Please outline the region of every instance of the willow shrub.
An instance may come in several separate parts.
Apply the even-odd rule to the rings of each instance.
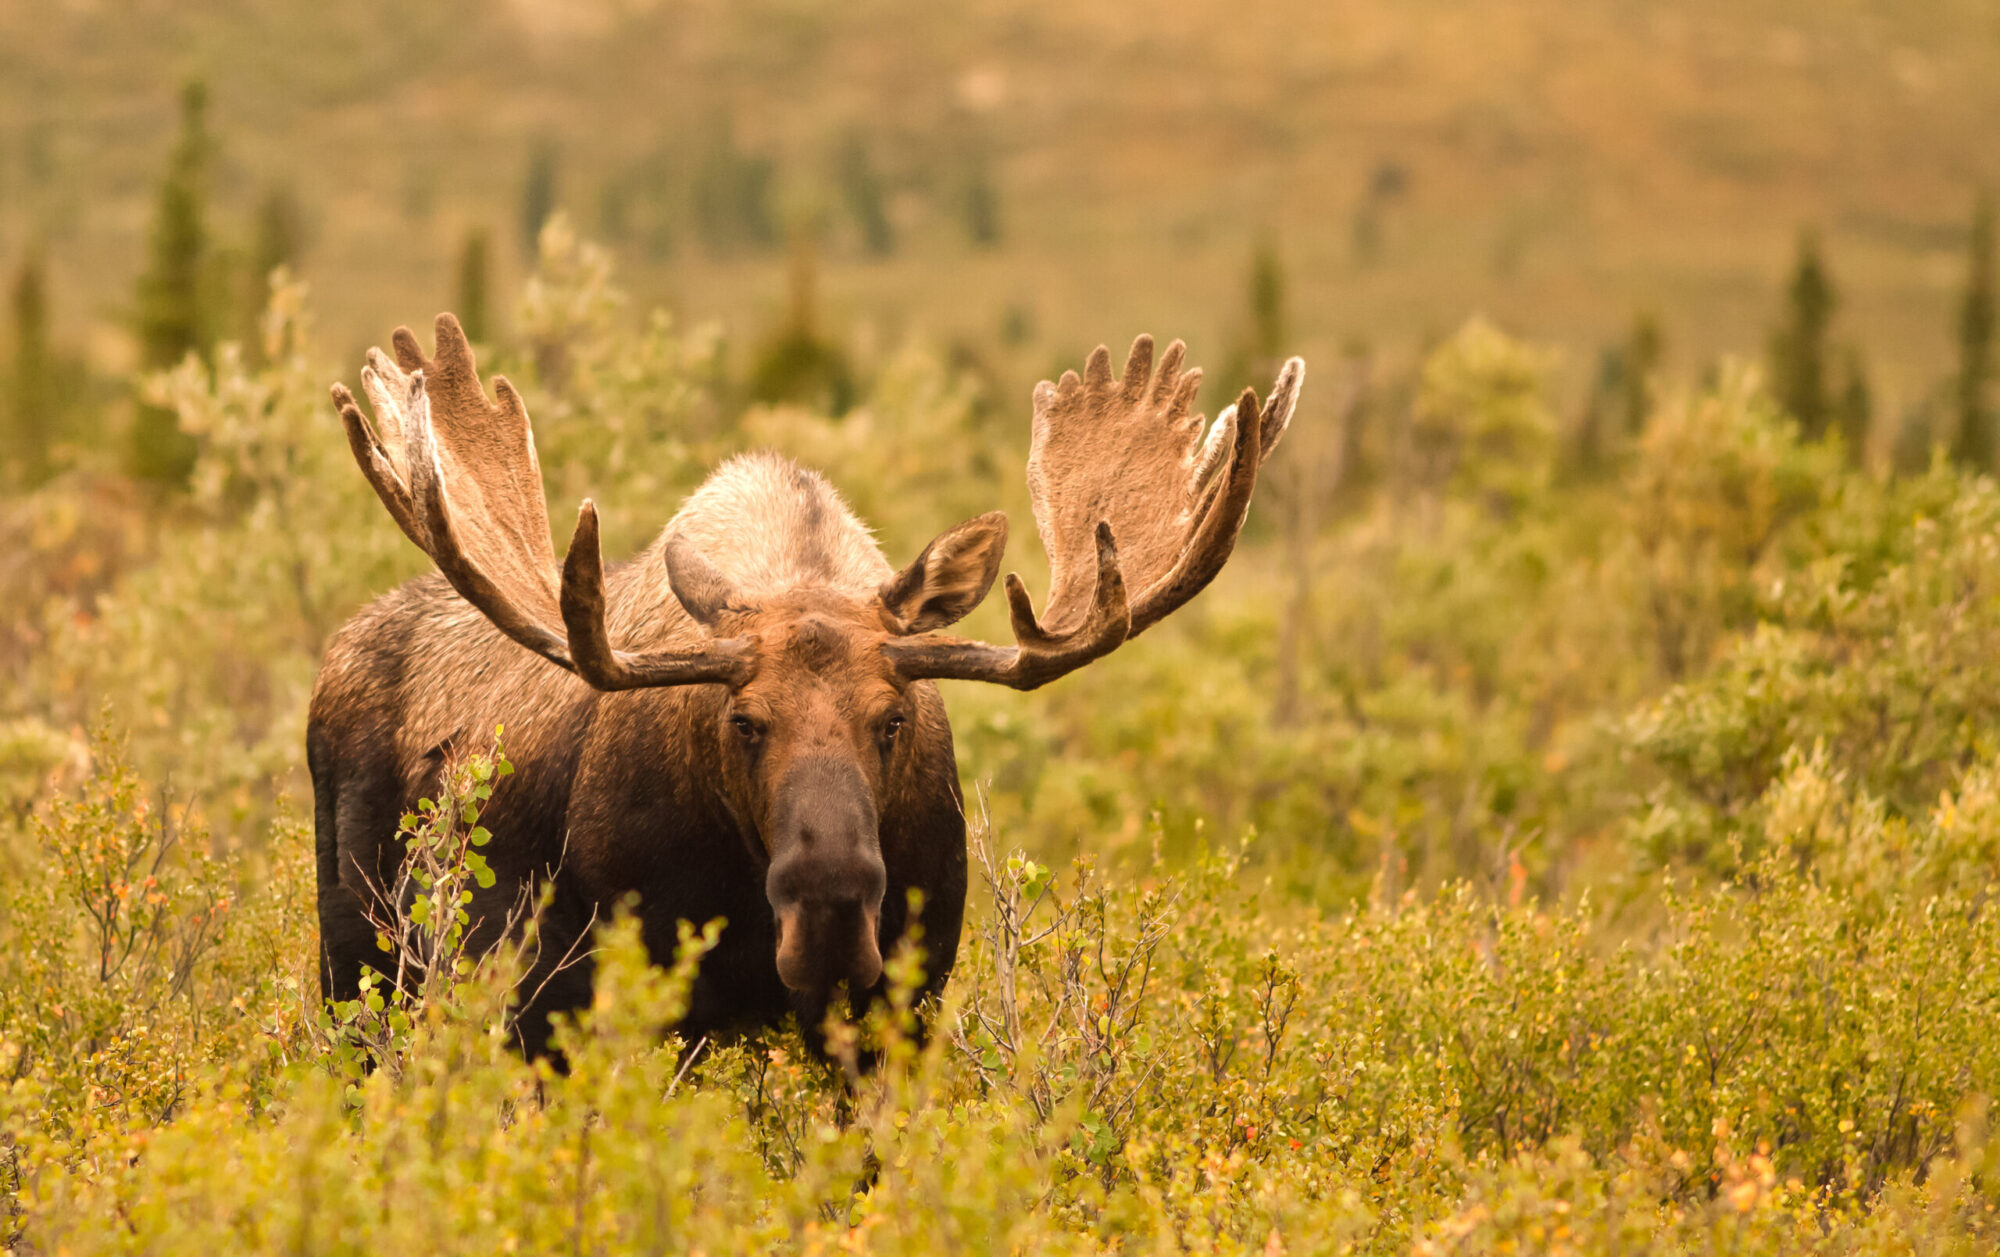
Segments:
[[[1058,871],[1019,855],[991,858],[948,1001],[919,1019],[900,997],[861,1034],[835,1033],[836,1063],[816,1064],[791,1032],[690,1046],[663,1039],[706,941],[690,929],[678,964],[653,968],[625,919],[600,936],[596,1001],[562,1030],[568,1074],[514,1056],[500,1014],[505,965],[478,968],[403,1023],[396,1068],[357,1072],[312,1000],[303,834],[283,825],[268,843],[277,865],[248,877],[184,838],[163,851],[159,818],[129,774],[110,759],[84,791],[43,814],[40,864],[7,892],[0,1031],[12,1225],[35,1251],[1097,1251],[1114,1244],[1178,1251],[1481,1251],[1506,1238],[1580,1252],[1673,1251],[1884,1251],[1893,1236],[1991,1244],[1996,1179],[1981,1099],[2000,1082],[2000,923],[1989,910],[1996,771],[1982,765],[1864,882],[1827,876],[1777,843],[1730,884],[1663,889],[1664,924],[1656,939],[1613,942],[1591,909],[1495,904],[1460,886],[1317,916],[1268,900],[1239,853],[1206,856],[1187,874],[1101,879],[1087,860]],[[1881,817],[1803,759],[1767,809],[1868,827]],[[913,989],[922,955],[905,949],[891,963],[900,990]],[[863,1049],[880,1057],[873,1074],[851,1067]]]

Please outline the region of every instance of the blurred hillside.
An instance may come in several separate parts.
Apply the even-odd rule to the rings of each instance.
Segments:
[[[1844,333],[1866,346],[1880,399],[1891,408],[1926,394],[1950,368],[1950,321],[1974,190],[2000,183],[2000,12],[1980,0],[1699,0],[1667,7],[1620,0],[1214,4],[977,0],[957,5],[787,0],[518,0],[510,4],[14,0],[0,7],[0,264],[38,242],[47,252],[58,333],[110,374],[132,363],[132,290],[184,80],[209,84],[217,237],[248,251],[258,205],[281,193],[301,207],[304,261],[331,345],[351,350],[453,302],[458,251],[472,229],[491,232],[497,285],[508,291],[529,266],[530,217],[556,205],[613,248],[633,299],[745,332],[775,318],[784,293],[785,241],[806,222],[823,225],[822,298],[863,347],[921,337],[981,346],[1012,390],[1085,346],[1148,328],[1211,346],[1239,335],[1242,276],[1256,240],[1273,240],[1289,275],[1296,347],[1322,354],[1357,340],[1405,357],[1480,309],[1514,332],[1568,347],[1571,387],[1640,308],[1661,316],[1673,371],[1691,376],[1719,349],[1759,347],[1771,325],[1794,231],[1817,224],[1841,293]]]

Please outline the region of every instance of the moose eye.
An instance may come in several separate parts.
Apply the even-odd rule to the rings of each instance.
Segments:
[[[762,734],[762,729],[758,722],[747,716],[734,713],[729,719],[732,727],[743,742],[747,744],[753,744],[758,741]]]
[[[885,747],[894,743],[906,723],[904,715],[899,714],[892,714],[883,721],[880,732],[881,741]]]

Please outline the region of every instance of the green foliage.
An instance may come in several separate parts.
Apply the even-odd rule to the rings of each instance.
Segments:
[[[380,970],[354,1002],[317,1001],[310,840],[273,783],[298,782],[302,713],[323,641],[356,605],[422,567],[356,473],[327,406],[302,284],[278,271],[252,356],[229,344],[145,381],[198,451],[188,495],[163,510],[65,476],[0,509],[0,597],[21,608],[0,651],[0,1182],[12,1245],[34,1251],[1366,1252],[1984,1252],[1994,1247],[2000,1147],[1987,1133],[2000,1009],[2000,648],[2000,488],[1951,465],[1877,481],[1802,433],[1747,369],[1651,403],[1641,432],[1595,479],[1555,483],[1549,354],[1475,320],[1373,394],[1399,455],[1382,493],[1343,489],[1341,513],[1276,545],[1261,521],[1205,596],[1111,658],[1032,695],[947,686],[973,830],[974,900],[945,998],[919,1010],[925,939],[892,950],[890,999],[858,1023],[823,1026],[832,1061],[812,1058],[795,1028],[684,1045],[668,1037],[718,923],[685,923],[676,956],[648,956],[622,910],[593,940],[594,1001],[557,1027],[568,1073],[518,1059],[507,1027],[517,980],[539,963],[532,899],[489,950],[464,896],[492,875],[480,812],[507,760],[499,746],[463,758],[400,827],[405,860],[383,899]],[[526,392],[553,503],[600,498],[614,554],[638,549],[720,457],[767,444],[828,472],[899,562],[956,519],[1007,506],[1030,588],[1046,585],[1025,539],[1024,433],[991,425],[973,375],[918,341],[861,357],[868,384],[843,416],[815,399],[730,412],[721,333],[628,313],[608,256],[552,215],[507,338],[481,349]],[[1003,639],[1005,608],[988,606],[966,631]],[[83,735],[108,707],[123,744]]]
[[[1474,319],[1428,357],[1422,367],[1407,438],[1408,473],[1417,488],[1434,496],[1446,486],[1486,503],[1495,513],[1513,513],[1546,485],[1553,451],[1554,421],[1543,395],[1550,362],[1547,355],[1506,336],[1485,320]]]
[[[370,912],[382,958],[361,976],[358,999],[328,1002],[311,1024],[331,1066],[357,1087],[372,1070],[400,1077],[419,1048],[421,1035],[451,1019],[477,1022],[496,1032],[502,1029],[515,983],[528,971],[536,945],[536,906],[523,897],[507,920],[493,925],[505,942],[486,949],[472,949],[470,905],[474,888],[492,888],[496,879],[482,851],[493,837],[478,821],[496,781],[514,772],[495,729],[492,750],[474,753],[446,766],[436,798],[421,798],[416,811],[401,818],[397,836],[405,846],[395,879],[383,888]]]

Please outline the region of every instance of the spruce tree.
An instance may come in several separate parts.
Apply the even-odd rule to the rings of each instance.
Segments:
[[[1800,232],[1796,262],[1788,285],[1785,318],[1772,340],[1770,358],[1773,391],[1779,401],[1798,422],[1806,440],[1824,438],[1834,416],[1828,367],[1828,334],[1838,299],[1821,257],[1817,234],[1808,228]]]
[[[475,228],[467,233],[460,251],[457,275],[457,295],[455,312],[468,339],[475,343],[486,342],[490,330],[488,322],[489,306],[490,266],[488,236],[484,230]]]
[[[1607,346],[1600,349],[1595,377],[1577,426],[1572,461],[1576,473],[1586,478],[1596,477],[1608,464],[1617,442],[1612,430],[1613,414],[1623,416],[1628,405],[1630,376],[1624,348]]]
[[[207,306],[210,245],[206,223],[206,174],[209,155],[205,84],[196,79],[184,86],[181,104],[181,129],[159,190],[151,233],[148,268],[138,283],[137,318],[142,364],[151,370],[175,366],[190,353],[206,353],[212,343],[214,319]],[[192,469],[196,447],[192,438],[180,430],[174,413],[157,407],[141,406],[133,433],[132,466],[137,476],[165,484],[182,484]]]
[[[55,416],[55,373],[48,332],[49,316],[45,272],[39,255],[32,253],[22,262],[10,294],[14,337],[8,382],[7,454],[15,469],[17,482],[30,485],[38,483],[48,474]]]
[[[860,233],[865,251],[872,256],[885,257],[894,252],[895,232],[887,212],[887,198],[883,183],[860,136],[851,132],[842,143],[836,175],[843,199]]]
[[[1250,300],[1253,350],[1264,366],[1274,363],[1284,348],[1286,339],[1285,283],[1281,260],[1275,241],[1268,235],[1260,240],[1253,256],[1250,280]]]
[[[540,231],[547,220],[558,206],[558,151],[553,141],[544,139],[532,149],[522,188],[520,225],[523,256],[532,264],[538,256]]]
[[[1849,465],[1857,469],[1865,466],[1873,419],[1873,393],[1867,376],[1866,365],[1858,346],[1849,345],[1844,348],[1842,370],[1843,380],[1840,394],[1836,401],[1836,415]]]
[[[269,304],[271,277],[280,268],[296,270],[303,243],[303,213],[295,193],[286,184],[268,187],[259,203],[241,305],[242,341],[249,363],[260,366],[265,360],[262,326],[263,316]]]
[[[252,257],[252,267],[260,286],[267,286],[270,273],[280,267],[296,268],[302,251],[304,234],[303,211],[295,192],[289,185],[279,184],[267,188],[258,208]]]
[[[1623,428],[1626,438],[1635,439],[1641,435],[1654,405],[1658,374],[1665,351],[1665,339],[1658,317],[1649,311],[1642,311],[1635,315],[1621,359],[1623,378]]]
[[[1002,232],[999,190],[992,175],[988,161],[978,157],[973,163],[967,177],[963,201],[963,221],[969,241],[978,248],[994,248],[1000,243]]]
[[[1993,374],[1996,318],[1994,215],[1991,199],[1982,197],[1976,208],[1972,226],[1966,288],[1959,314],[1960,365],[1955,388],[1956,420],[1952,457],[1959,465],[1982,472],[1994,470],[1996,440],[1988,399]]]
[[[795,231],[789,276],[789,294],[785,317],[755,352],[747,384],[752,399],[767,403],[792,403],[815,407],[837,418],[853,406],[855,385],[851,364],[838,344],[820,330],[816,295],[817,241],[815,228],[808,223]]]

